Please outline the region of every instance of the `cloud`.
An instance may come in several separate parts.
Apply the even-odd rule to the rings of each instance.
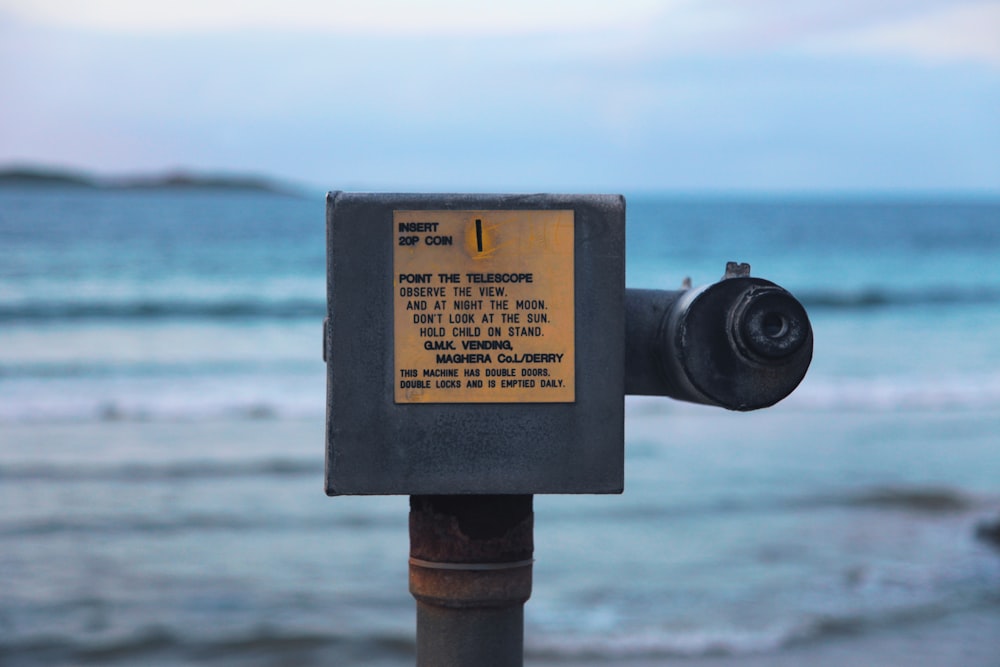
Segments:
[[[653,54],[663,57],[707,56],[718,57],[775,53],[793,57],[806,55],[839,56],[900,54],[924,58],[928,54],[964,54],[989,59],[1000,46],[1000,28],[997,24],[997,2],[957,3],[953,0],[812,0],[754,0],[702,0],[698,2],[678,2],[660,7],[650,19],[628,28],[623,40],[632,56],[643,57]]]
[[[653,7],[639,0],[618,5],[517,0],[494,10],[492,26],[450,0],[420,5],[425,14],[386,0],[352,9],[336,0],[239,3],[180,0],[155,5],[94,0],[87,4],[65,0],[0,0],[0,80],[6,94],[0,108],[0,160],[42,160],[115,172],[171,166],[262,171],[314,183],[388,187],[535,189],[700,188],[998,188],[1000,70],[975,66],[927,67],[924,61],[943,48],[932,37],[968,33],[969,18],[946,0],[798,0],[681,0]],[[972,21],[991,25],[987,10]]]
[[[981,2],[948,6],[921,14],[834,35],[814,45],[818,52],[858,54],[868,56],[892,56],[910,58],[931,63],[964,62],[982,63],[1000,68],[1000,2]]]
[[[415,2],[408,0],[289,0],[172,0],[168,2],[139,2],[124,0],[0,0],[0,9],[36,22],[117,32],[162,33],[228,31],[248,29],[285,30],[316,32],[421,35],[446,34],[517,34],[598,29],[612,24],[635,23],[665,3],[652,0],[620,0],[610,3],[599,0],[508,0],[501,2],[462,0],[434,0],[430,2]]]
[[[340,35],[432,39],[436,37],[461,38],[533,37],[551,44],[534,43],[535,53],[557,53],[566,58],[585,57],[623,63],[653,59],[771,53],[830,56],[899,56],[926,61],[962,60],[1000,64],[1000,3],[996,0],[957,3],[953,0],[754,0],[617,0],[508,0],[499,3],[488,0],[284,0],[172,0],[168,2],[138,2],[127,0],[0,0],[0,18],[5,13],[15,20],[73,30],[126,35],[185,35],[234,33]]]

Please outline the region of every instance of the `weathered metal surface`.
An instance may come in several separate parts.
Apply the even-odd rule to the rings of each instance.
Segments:
[[[726,263],[726,268],[723,279],[740,278],[750,277],[751,267],[748,263],[744,263],[731,261]]]
[[[532,497],[528,495],[471,496],[411,496],[410,527],[410,590],[417,601],[417,665],[425,667],[496,665],[500,667],[519,666],[523,663],[523,606],[531,592],[533,537]]]
[[[523,654],[523,605],[498,608],[456,609],[430,605],[418,602],[416,606],[417,628],[417,667],[522,667],[524,663]]]
[[[530,597],[532,582],[532,567],[530,563],[506,570],[457,570],[433,569],[420,566],[411,561],[409,572],[410,592],[416,599],[427,604],[457,609],[503,607],[525,603]]]
[[[411,497],[409,523],[411,546],[411,557],[425,561],[447,563],[510,563],[530,559],[533,551],[533,500],[531,495],[485,495],[463,496],[435,495]]]
[[[328,323],[324,339],[328,370],[326,488],[328,494],[465,494],[620,493],[624,483],[624,198],[612,195],[427,195],[335,193],[327,198]],[[573,251],[574,389],[571,401],[546,403],[401,403],[395,401],[396,376],[394,333],[394,253],[401,240],[393,224],[395,211],[573,211]],[[529,365],[512,363],[518,380]],[[484,227],[484,251],[488,245],[488,227]]]
[[[629,394],[669,396],[676,399],[744,411],[767,407],[783,399],[795,389],[804,377],[812,358],[813,335],[806,311],[789,292],[769,281],[749,277],[749,265],[730,263],[723,281],[699,288],[678,291],[626,290],[626,368],[625,391]]]

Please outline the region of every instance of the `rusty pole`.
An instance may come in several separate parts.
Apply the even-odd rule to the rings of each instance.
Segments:
[[[523,605],[530,596],[533,546],[532,495],[440,495],[436,496],[411,496],[409,525],[411,545],[409,567],[410,590],[417,602],[417,667],[523,667]]]

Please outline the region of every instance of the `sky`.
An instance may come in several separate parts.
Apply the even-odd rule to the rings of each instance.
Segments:
[[[155,3],[120,0],[0,0],[0,165],[37,164],[119,175],[177,170],[258,174],[322,189],[625,192],[1000,192],[1000,0],[661,0],[510,0],[502,1],[177,0]]]

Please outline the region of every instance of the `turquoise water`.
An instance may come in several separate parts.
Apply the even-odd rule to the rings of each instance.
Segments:
[[[2,190],[0,202],[0,664],[412,664],[413,604],[406,588],[406,498],[327,498],[322,494],[325,370],[319,354],[325,303],[324,200],[264,194]],[[987,200],[865,200],[644,198],[628,197],[628,285],[674,289],[689,275],[696,285],[720,278],[727,260],[739,260],[798,295],[808,307],[817,336],[814,366],[798,391],[774,409],[743,415],[647,397],[626,401],[626,491],[622,496],[536,497],[536,585],[526,609],[527,664],[669,664],[675,661],[792,664],[995,664],[1000,634],[1000,551],[975,537],[977,524],[1000,516],[1000,204]]]

